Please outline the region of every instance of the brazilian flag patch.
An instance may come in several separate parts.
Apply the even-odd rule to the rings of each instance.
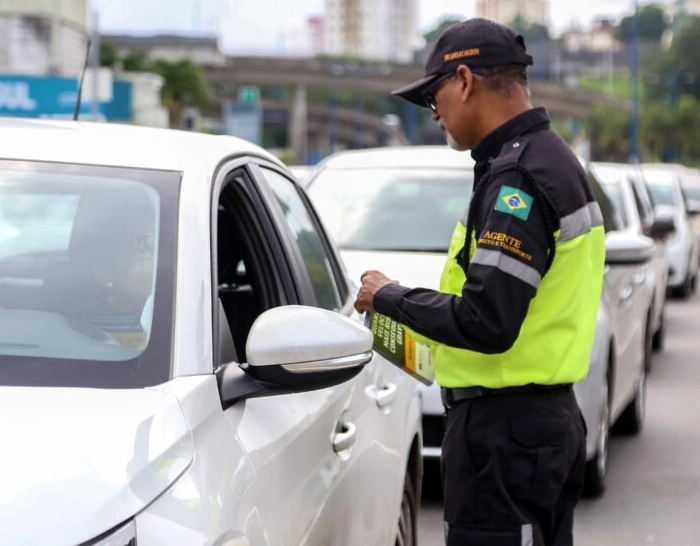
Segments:
[[[505,185],[501,187],[495,206],[495,210],[508,214],[511,214],[524,221],[528,219],[532,207],[533,197],[527,193],[519,189]]]

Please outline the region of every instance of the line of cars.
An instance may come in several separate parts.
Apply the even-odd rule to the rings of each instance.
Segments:
[[[621,164],[592,164],[582,161],[596,190],[603,214],[606,233],[606,271],[588,377],[574,387],[588,427],[587,447],[586,492],[594,496],[602,494],[606,486],[609,435],[613,426],[621,432],[636,433],[642,429],[645,410],[645,389],[652,351],[662,349],[666,327],[665,312],[667,291],[673,290],[676,277],[668,265],[681,219],[675,207],[661,201],[635,168]],[[355,279],[366,269],[378,269],[405,285],[437,288],[452,228],[468,205],[473,184],[472,161],[468,153],[458,153],[444,146],[409,146],[339,152],[328,157],[314,169],[305,182],[310,197],[341,252],[342,259]],[[437,385],[421,387],[423,420],[423,457],[439,458],[443,426],[443,409]],[[691,202],[683,205],[684,222],[695,213]]]
[[[138,127],[53,120],[0,119],[0,328],[0,424],[4,438],[0,469],[0,535],[4,544],[25,545],[145,546],[164,543],[239,546],[414,545],[422,476],[420,400],[415,382],[372,350],[373,336],[353,307],[356,290],[314,210],[288,168],[264,149],[234,137]]]

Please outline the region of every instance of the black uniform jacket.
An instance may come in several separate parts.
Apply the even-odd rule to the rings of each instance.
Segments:
[[[590,184],[579,160],[565,141],[551,127],[545,108],[534,108],[515,117],[486,136],[473,150],[475,181],[468,224],[472,223],[478,247],[467,266],[467,278],[460,297],[423,288],[410,288],[395,284],[386,285],[374,296],[375,310],[402,323],[416,332],[442,344],[488,354],[505,352],[514,344],[541,279],[554,252],[554,233],[559,227],[559,219],[590,201]],[[466,265],[460,254],[447,257]]]

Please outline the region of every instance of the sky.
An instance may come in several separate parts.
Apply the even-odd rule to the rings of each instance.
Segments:
[[[282,36],[285,28],[310,16],[323,14],[324,0],[143,0],[139,1],[113,0],[90,0],[91,9],[96,18],[100,32],[110,34],[141,34],[176,33],[218,36],[221,49],[227,54],[284,53]],[[550,0],[551,33],[556,36],[574,23],[586,28],[595,19],[602,16],[619,19],[632,13],[636,1],[640,6],[650,2],[644,0],[585,0],[578,2],[570,0]],[[419,32],[431,30],[444,18],[448,16],[465,19],[475,15],[475,0],[419,0]],[[673,0],[656,0],[656,3],[667,3]]]

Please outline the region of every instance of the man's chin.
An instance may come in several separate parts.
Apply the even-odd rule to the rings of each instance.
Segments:
[[[459,151],[466,151],[468,148],[461,145],[449,134],[451,133],[446,132],[446,139],[448,146],[454,150]]]

